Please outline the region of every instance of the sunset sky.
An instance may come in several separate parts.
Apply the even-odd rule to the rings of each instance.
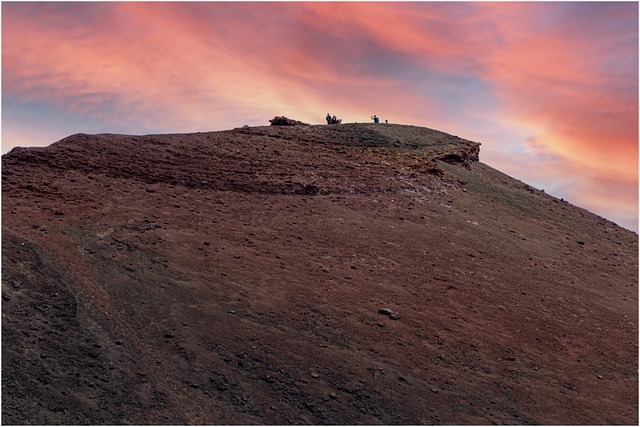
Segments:
[[[638,215],[638,4],[634,2],[536,3],[432,2],[414,3],[203,3],[48,3],[2,2],[2,154],[17,146],[45,146],[75,132],[145,134],[222,130],[247,125],[266,125],[277,114],[315,124],[323,123],[327,111],[348,122],[368,122],[374,113],[384,121],[430,127],[482,143],[480,160],[531,185],[637,231]]]

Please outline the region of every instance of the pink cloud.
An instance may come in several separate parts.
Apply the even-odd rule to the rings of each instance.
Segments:
[[[233,61],[233,48],[221,51],[215,49],[190,33],[184,33],[184,23],[175,20],[170,10],[139,4],[115,4],[108,10],[107,21],[114,23],[91,31],[82,37],[75,37],[76,33],[85,31],[72,26],[40,26],[41,20],[53,18],[48,14],[7,19],[3,31],[13,35],[6,38],[3,51],[4,81],[6,90],[27,99],[40,100],[81,113],[119,115],[136,109],[141,118],[156,112],[174,117],[174,123],[185,121],[192,123],[202,118],[203,106],[223,105],[228,108],[246,101],[250,95],[269,92],[253,79],[243,77],[249,65],[243,61]],[[100,108],[109,102],[114,104],[108,112]],[[222,44],[223,40],[209,38],[208,43]],[[93,21],[81,24],[91,26]]]
[[[552,150],[592,167],[606,168],[611,165],[631,171],[637,169],[638,112],[637,57],[637,19],[633,33],[615,27],[618,23],[609,19],[622,13],[624,8],[637,16],[637,4],[628,3],[624,6],[601,5],[598,9],[584,11],[584,16],[576,15],[570,21],[564,15],[557,18],[560,22],[571,22],[571,25],[543,24],[549,17],[541,14],[544,4],[524,4],[510,7],[494,4],[483,5],[489,14],[501,17],[496,21],[503,36],[503,46],[493,51],[484,65],[483,77],[491,84],[510,112],[509,119],[539,129],[538,139]]]

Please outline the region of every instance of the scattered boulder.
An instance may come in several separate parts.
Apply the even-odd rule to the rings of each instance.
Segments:
[[[390,309],[386,308],[379,308],[379,313],[388,316],[392,320],[399,320],[400,318],[399,314]]]

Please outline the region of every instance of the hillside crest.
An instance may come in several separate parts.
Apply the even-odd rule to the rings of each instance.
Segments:
[[[245,127],[225,131],[159,135],[75,134],[44,148],[15,149],[2,157],[3,272],[2,277],[2,419],[6,424],[341,424],[637,424],[638,235],[506,175],[478,161],[480,144],[435,130],[413,126],[380,124],[296,125]]]

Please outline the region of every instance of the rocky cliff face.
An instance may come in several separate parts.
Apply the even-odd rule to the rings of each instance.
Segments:
[[[296,124],[193,134],[132,136],[118,135],[74,135],[43,149],[16,149],[2,158],[3,259],[2,290],[2,417],[9,424],[637,424],[638,235],[479,163],[479,144],[433,130],[411,126],[362,124],[314,126]]]

